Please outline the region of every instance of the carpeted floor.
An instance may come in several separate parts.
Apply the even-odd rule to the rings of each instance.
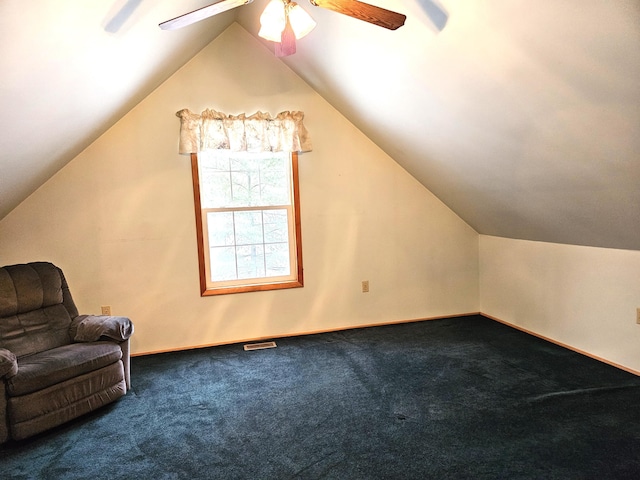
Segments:
[[[246,352],[237,345],[134,358],[132,362],[133,389],[120,401],[88,416],[29,440],[0,447],[0,479],[423,479],[640,479],[640,378],[479,316],[362,329],[277,340],[277,349]]]

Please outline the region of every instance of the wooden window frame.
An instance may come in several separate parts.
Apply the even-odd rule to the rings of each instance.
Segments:
[[[227,294],[295,288],[303,287],[302,241],[300,215],[299,176],[298,171],[298,152],[291,152],[292,200],[292,206],[294,218],[294,233],[295,237],[293,240],[295,251],[296,267],[295,280],[280,281],[219,287],[209,288],[206,276],[206,263],[205,249],[209,247],[205,243],[205,234],[203,228],[203,211],[201,202],[198,156],[196,152],[191,154],[191,164],[195,212],[200,288],[201,297]]]

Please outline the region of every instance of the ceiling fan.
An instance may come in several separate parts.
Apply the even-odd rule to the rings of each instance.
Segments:
[[[295,2],[288,0],[271,0],[265,9],[260,19],[262,27],[258,35],[275,43],[275,52],[277,56],[284,56],[295,53],[295,40],[301,38],[312,30],[315,26],[313,19]],[[313,6],[325,8],[391,30],[395,30],[404,24],[406,16],[402,14],[356,0],[308,0]],[[222,0],[208,6],[195,10],[159,24],[160,28],[164,30],[172,30],[184,27],[231,9],[250,3],[254,0]]]

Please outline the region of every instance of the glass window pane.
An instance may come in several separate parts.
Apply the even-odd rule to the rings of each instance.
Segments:
[[[259,155],[236,152],[203,152],[199,155],[203,158],[200,168],[201,184],[201,202],[203,208],[216,208],[287,205],[291,204],[290,170],[289,155],[272,153],[262,159]]]
[[[223,156],[207,154],[199,156],[199,167],[201,204],[202,208],[215,208],[219,206],[229,204],[231,199],[231,181],[229,173],[229,160]]]
[[[289,247],[288,243],[276,243],[265,245],[265,256],[266,276],[283,276],[290,275],[290,264]]]
[[[288,237],[289,233],[288,226],[288,212],[284,209],[280,209],[276,210],[267,210],[263,211],[264,223],[264,239],[265,243],[288,242]]]
[[[232,200],[231,205],[237,207],[246,207],[260,205],[260,185],[259,172],[249,171],[236,171],[231,172],[232,186]]]
[[[260,165],[263,160],[257,156],[249,153],[244,153],[236,152],[230,154],[230,159],[229,163],[232,171],[259,171]]]
[[[200,189],[201,199],[201,204],[203,208],[216,208],[223,206],[230,205],[232,198],[232,191],[231,180],[229,172],[208,171],[204,171],[200,174],[204,177],[203,181],[204,187]]]
[[[234,280],[238,278],[237,274],[236,263],[235,247],[214,247],[210,249],[210,257],[211,279],[213,282]]]
[[[262,211],[239,211],[234,214],[235,219],[236,245],[262,244],[264,240],[262,218]]]
[[[211,170],[225,171],[229,171],[229,161],[228,154],[224,153],[220,154],[219,152],[203,152],[198,154],[199,164],[201,168],[205,168]]]
[[[290,205],[290,188],[288,174],[287,170],[280,168],[263,170],[261,178],[261,191],[262,205],[268,206],[283,205]]]
[[[264,246],[262,245],[248,245],[246,246],[240,246],[236,248],[238,271],[238,279],[257,278],[265,277]]]
[[[209,246],[227,246],[235,244],[233,212],[207,212],[207,221],[209,241]]]

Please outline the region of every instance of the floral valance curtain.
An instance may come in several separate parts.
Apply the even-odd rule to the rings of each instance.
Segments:
[[[179,154],[189,154],[209,150],[224,150],[258,152],[273,151],[300,152],[306,152],[311,150],[311,142],[307,131],[303,123],[304,113],[299,111],[284,111],[272,117],[267,113],[258,112],[249,116],[242,114],[235,116],[208,109],[199,114],[192,113],[187,108],[175,113],[181,119]]]

